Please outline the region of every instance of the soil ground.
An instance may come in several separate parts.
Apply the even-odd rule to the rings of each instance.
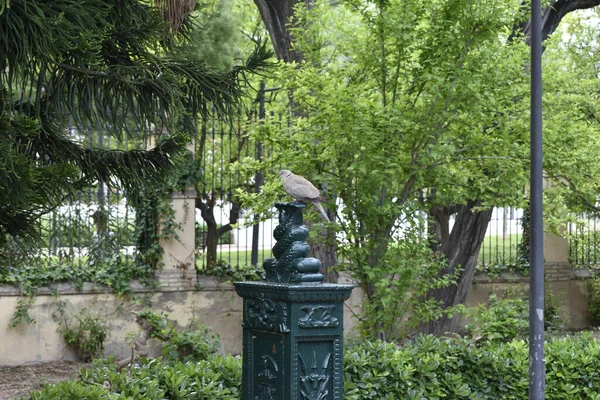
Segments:
[[[79,370],[88,364],[76,361],[56,361],[36,364],[29,364],[13,367],[0,367],[0,400],[11,400],[17,398],[27,398],[29,392],[41,389],[47,383],[55,383],[77,377]]]

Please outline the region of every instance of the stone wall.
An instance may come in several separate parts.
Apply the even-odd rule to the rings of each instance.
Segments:
[[[170,320],[180,327],[186,327],[193,316],[200,323],[209,327],[220,336],[221,342],[220,352],[238,354],[242,352],[242,300],[235,292],[231,284],[220,284],[213,279],[203,278],[200,283],[201,289],[195,290],[186,285],[187,278],[182,279],[182,283],[176,283],[174,276],[171,282],[166,283],[154,292],[132,283],[132,296],[127,300],[97,286],[86,284],[80,292],[71,285],[61,284],[41,289],[29,313],[36,322],[28,325],[24,322],[13,328],[9,327],[12,318],[17,306],[17,302],[21,297],[18,290],[10,286],[0,286],[0,365],[20,365],[25,363],[76,359],[76,354],[67,347],[57,331],[58,326],[51,316],[58,310],[58,300],[65,301],[69,306],[66,312],[78,312],[85,308],[92,308],[108,321],[111,331],[105,346],[105,355],[113,355],[120,359],[131,355],[131,349],[124,338],[128,332],[138,332],[140,328],[135,321],[134,313],[142,310],[147,306],[140,304],[150,302],[154,311],[167,313]],[[345,315],[346,320],[345,329],[346,336],[356,336],[355,321],[351,316],[354,308],[361,300],[359,291],[346,302]],[[158,342],[150,343],[150,356],[160,356],[160,347]]]
[[[14,328],[8,327],[20,297],[18,289],[0,285],[0,365],[20,365],[24,363],[75,359],[75,355],[65,344],[57,331],[58,326],[51,316],[57,309],[58,300],[66,301],[70,306],[68,310],[78,312],[85,308],[97,310],[109,321],[111,332],[105,348],[105,354],[123,358],[130,355],[130,349],[125,340],[126,333],[140,331],[133,314],[146,308],[141,303],[150,302],[153,310],[169,314],[169,318],[180,327],[186,327],[193,316],[200,323],[212,328],[221,338],[221,353],[240,354],[242,349],[242,301],[230,284],[220,284],[213,279],[201,278],[199,291],[190,288],[186,276],[174,274],[180,271],[168,271],[172,279],[153,292],[139,285],[132,284],[132,296],[128,299],[116,296],[102,288],[88,284],[80,291],[65,283],[42,289],[29,312],[37,323],[30,325],[23,323]],[[561,304],[568,327],[581,328],[589,326],[589,315],[587,309],[587,281],[590,273],[549,266],[547,284]],[[495,278],[484,275],[476,275],[467,299],[467,305],[472,306],[487,302],[491,293],[501,294],[508,289],[528,291],[528,277],[511,274],[502,274]],[[350,298],[345,303],[345,338],[357,338],[357,322],[353,315],[359,313],[363,295],[359,288],[355,288]],[[152,356],[160,355],[159,343],[153,343],[150,347]]]
[[[561,310],[561,315],[565,322],[567,328],[576,329],[586,328],[590,326],[590,316],[588,310],[588,280],[591,276],[588,270],[574,270],[563,264],[559,265],[549,265],[545,267],[546,277],[546,292],[551,291],[553,297],[558,303]],[[490,295],[495,293],[501,296],[508,290],[520,292],[527,294],[529,290],[529,277],[508,273],[503,273],[496,277],[491,277],[485,274],[476,274],[472,285],[467,297],[466,306],[474,306],[487,303]]]

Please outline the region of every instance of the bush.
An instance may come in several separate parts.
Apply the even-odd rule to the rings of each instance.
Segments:
[[[600,325],[600,279],[596,276],[588,281],[588,308],[590,316],[594,325]]]
[[[92,307],[83,309],[79,312],[67,312],[67,305],[71,304],[63,301],[58,302],[56,312],[52,314],[53,319],[58,323],[58,331],[67,345],[73,348],[76,352],[79,358],[85,361],[91,361],[92,358],[102,354],[104,347],[104,343],[108,336],[110,331],[110,327],[106,316],[102,316],[95,306],[97,299],[95,299]]]
[[[150,337],[157,339],[162,341],[162,353],[164,358],[170,362],[181,361],[183,362],[204,360],[215,354],[220,345],[219,335],[211,333],[210,329],[197,323],[195,319],[192,319],[188,327],[183,329],[176,329],[174,325],[168,320],[168,315],[158,314],[150,310],[144,310],[138,315],[138,319],[145,319],[150,327]]]
[[[214,265],[203,266],[201,270],[198,270],[202,275],[215,277],[218,281],[223,282],[250,281],[257,281],[262,279],[262,275],[264,271],[263,267],[259,265],[255,266],[251,265],[247,265],[233,266],[222,259],[217,261]]]
[[[499,341],[509,341],[519,337],[523,337],[527,334],[529,325],[528,320],[529,309],[528,302],[520,298],[498,298],[496,294],[491,294],[489,300],[489,304],[471,308],[466,315],[473,321],[465,326],[465,330],[468,335],[472,336],[474,340],[486,340],[494,342]]]
[[[431,336],[422,336],[400,347],[390,343],[366,342],[346,349],[344,368],[344,400],[389,399],[481,399],[528,399],[528,346],[525,340],[477,343],[470,339],[458,338],[441,339]],[[214,399],[231,400],[241,398],[242,366],[241,357],[213,355],[202,361],[165,363],[158,359],[144,360],[127,371],[118,372],[113,360],[95,361],[92,368],[82,370],[78,380],[47,386],[40,392],[32,393],[31,400],[117,399],[155,400],[162,399]],[[547,397],[554,400],[567,399],[600,399],[600,342],[588,333],[552,340],[546,343]]]
[[[528,346],[525,340],[515,340],[505,343],[483,342],[480,346],[469,339],[441,339],[425,335],[401,347],[380,342],[368,342],[347,350],[344,365],[345,377],[344,400],[379,399],[524,399],[528,399]],[[600,343],[590,334],[551,340],[546,346],[547,376],[547,399],[600,399]]]
[[[470,308],[464,314],[471,322],[465,325],[465,332],[476,341],[485,340],[494,342],[501,341],[506,342],[518,338],[524,338],[528,335],[529,323],[529,304],[522,293],[507,291],[504,298],[500,298],[494,293],[490,295],[488,304]],[[554,332],[564,330],[564,324],[563,311],[561,307],[559,297],[553,294],[552,290],[546,285],[544,311],[545,321],[544,330]]]
[[[175,399],[200,400],[236,400],[240,398],[241,390],[241,361],[240,357],[213,355],[207,359],[197,362],[166,364],[157,359],[150,360],[140,365],[133,366],[128,372],[118,372],[114,362],[96,361],[91,369],[83,368],[77,381],[69,381],[54,385],[46,385],[42,391],[31,394],[31,399],[40,400],[90,400],[103,399],[152,400]]]

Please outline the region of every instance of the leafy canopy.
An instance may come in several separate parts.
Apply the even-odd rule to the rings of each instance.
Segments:
[[[0,5],[0,81],[0,186],[2,190],[0,212],[0,244],[9,235],[22,238],[35,236],[33,224],[39,215],[51,209],[76,189],[101,183],[123,186],[130,195],[138,188],[149,187],[158,182],[172,166],[180,149],[191,138],[190,120],[197,115],[206,115],[210,109],[225,114],[242,95],[240,80],[246,73],[264,68],[270,55],[264,46],[257,46],[246,62],[222,73],[207,67],[197,53],[194,58],[182,58],[171,55],[171,48],[189,39],[193,21],[183,20],[175,33],[158,9],[143,1],[127,0],[109,2],[97,0],[19,1],[1,0]],[[132,139],[143,149],[152,144],[152,150],[123,150],[118,151],[90,148],[81,144],[91,133],[114,136],[117,140]],[[149,140],[149,136],[158,134],[158,138]]]

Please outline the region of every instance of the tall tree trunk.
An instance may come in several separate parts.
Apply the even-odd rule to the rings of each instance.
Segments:
[[[285,62],[300,62],[303,57],[301,53],[292,48],[293,38],[288,28],[288,25],[293,14],[293,8],[300,0],[254,0],[259,10],[262,19],[268,31],[277,57]]]
[[[229,215],[229,223],[220,227],[218,225],[214,213],[214,208],[216,204],[216,198],[209,194],[203,199],[199,197],[195,199],[195,207],[200,210],[201,216],[205,222],[207,227],[206,244],[205,243],[207,265],[212,266],[216,265],[217,257],[218,239],[224,234],[232,230],[232,226],[237,223],[240,213],[240,204],[236,202],[232,202],[232,206]]]
[[[447,241],[442,246],[442,252],[448,262],[446,267],[440,272],[440,276],[457,273],[457,284],[446,287],[432,290],[428,293],[428,298],[434,298],[440,302],[441,307],[445,308],[464,303],[471,284],[479,253],[492,213],[492,208],[474,211],[474,209],[481,206],[481,202],[472,200],[465,205],[459,207],[455,223]],[[447,332],[457,332],[460,327],[460,317],[456,316],[452,318],[444,317],[438,320],[423,324],[423,332],[437,335],[441,335]]]
[[[428,221],[428,232],[430,236],[430,246],[436,255],[440,254],[442,250],[442,245],[447,242],[450,232],[449,225],[450,217],[454,214],[459,211],[459,207],[455,205],[449,206],[433,206],[429,208],[428,213],[430,217]]]
[[[325,282],[332,283],[338,283],[339,274],[336,270],[331,268],[336,266],[338,262],[337,257],[335,231],[331,229],[325,229],[320,231],[316,240],[309,240],[309,244],[311,248],[312,256],[320,260],[322,264],[322,268],[320,272],[325,276]],[[329,208],[326,211],[331,221],[335,221],[336,216]],[[309,223],[306,225],[310,228]]]

